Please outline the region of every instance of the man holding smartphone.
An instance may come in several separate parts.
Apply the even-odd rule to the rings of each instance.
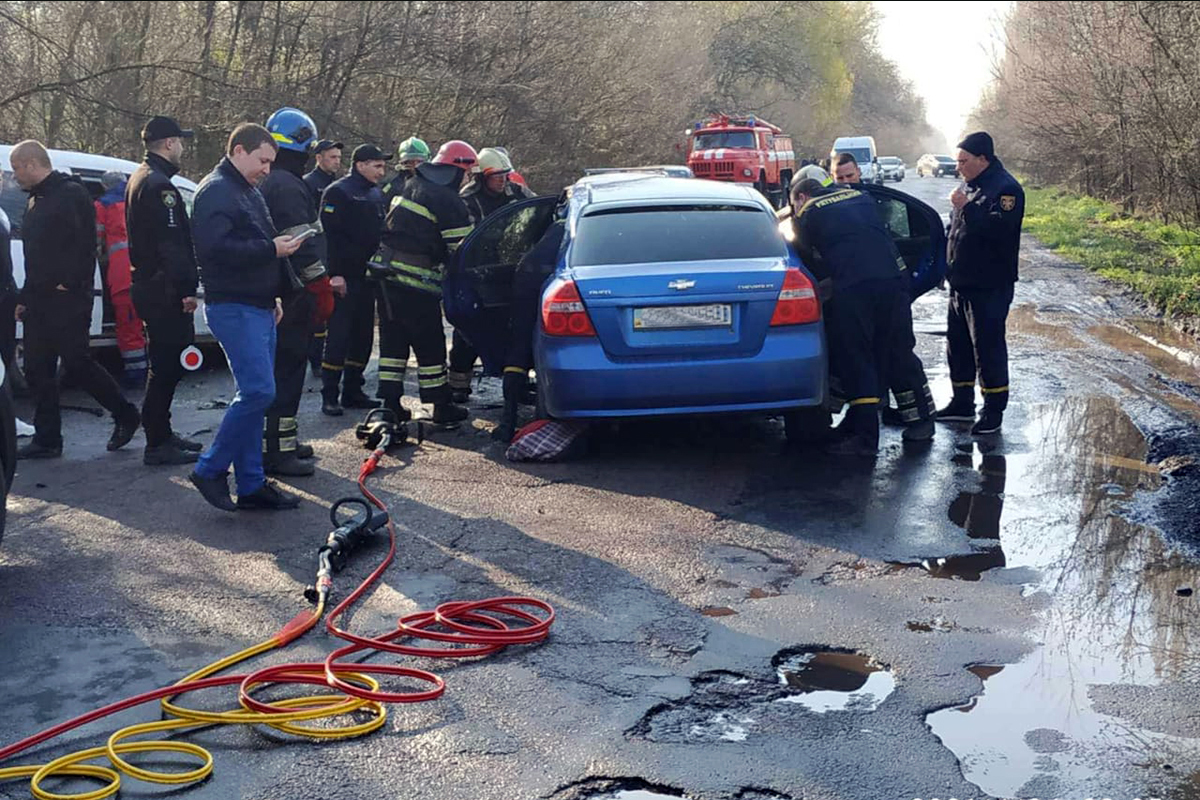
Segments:
[[[195,195],[193,225],[196,255],[206,293],[206,319],[226,355],[238,389],[211,446],[201,456],[189,478],[209,503],[223,510],[298,508],[299,499],[278,489],[264,474],[262,446],[264,415],[275,399],[274,360],[277,325],[284,315],[280,298],[292,294],[300,285],[287,259],[304,243],[291,236],[278,235],[259,186],[269,174],[279,147],[271,133],[258,124],[242,123],[228,139],[226,156],[201,183]],[[229,495],[228,472],[230,466],[234,469],[238,493],[236,505]]]

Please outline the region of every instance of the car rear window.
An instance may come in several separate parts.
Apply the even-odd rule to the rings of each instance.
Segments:
[[[728,205],[695,205],[697,206],[637,207],[601,211],[583,217],[579,222],[573,242],[570,260],[572,266],[604,265],[769,257],[786,257],[786,247],[773,216],[758,208]]]

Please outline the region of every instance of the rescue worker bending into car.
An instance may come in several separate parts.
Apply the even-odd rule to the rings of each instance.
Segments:
[[[440,424],[462,421],[469,415],[466,409],[453,403],[447,375],[446,348],[441,306],[444,264],[473,228],[467,209],[458,193],[468,171],[477,161],[477,152],[466,142],[455,140],[444,143],[432,161],[421,164],[388,209],[381,245],[370,265],[373,275],[380,279],[384,307],[380,325],[380,348],[378,398],[403,421],[412,417],[402,406],[403,384],[410,349],[415,352],[418,363],[418,384],[421,403],[433,404],[433,421]]]
[[[874,201],[860,190],[824,187],[822,180],[808,176],[794,183],[791,200],[798,212],[793,221],[796,246],[804,262],[819,280],[830,279],[832,292],[824,308],[829,345],[830,372],[842,385],[850,409],[827,448],[832,454],[874,456],[878,449],[880,399],[888,386],[896,387],[901,410],[916,417],[903,433],[905,441],[926,440],[933,436],[932,405],[921,389],[926,384],[923,366],[913,351],[915,347],[905,265],[879,215]]]
[[[498,148],[484,148],[479,151],[478,162],[473,170],[473,180],[461,191],[461,196],[468,209],[473,225],[479,225],[484,219],[510,203],[533,197],[534,193],[522,185],[511,182],[513,166],[507,154]],[[471,380],[478,352],[464,335],[456,329],[453,334],[448,376],[453,402],[465,404],[471,393]]]

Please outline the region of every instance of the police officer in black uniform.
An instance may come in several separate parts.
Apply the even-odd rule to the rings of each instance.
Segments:
[[[334,313],[329,323],[323,361],[323,413],[332,416],[341,416],[344,408],[370,409],[380,406],[363,392],[363,373],[370,356],[374,338],[376,288],[366,276],[367,264],[378,248],[385,215],[384,197],[377,184],[384,177],[385,163],[393,157],[372,144],[362,144],[353,151],[351,173],[330,185],[323,195],[320,219],[326,235],[329,271],[337,298]]]
[[[948,406],[936,412],[938,420],[973,422],[972,433],[980,436],[999,432],[1009,396],[1009,381],[1005,324],[1018,276],[1020,236],[1024,210],[1024,192],[995,155],[993,140],[986,132],[974,132],[959,143],[958,171],[966,183],[951,194],[953,209],[949,234],[947,279],[950,285],[947,338],[947,356],[954,397]],[[975,386],[977,374],[984,401],[983,413],[975,420]]]
[[[144,464],[178,464],[195,462],[202,445],[172,433],[170,407],[178,384],[184,373],[180,353],[194,341],[194,312],[197,307],[198,274],[188,216],[180,192],[169,179],[178,172],[185,139],[191,138],[194,132],[183,129],[170,117],[159,116],[149,120],[141,134],[147,150],[144,162],[133,173],[126,186],[126,222],[132,272],[132,301],[148,332],[149,378],[142,411],[146,442]]]
[[[833,292],[824,307],[832,373],[839,378],[850,407],[828,451],[840,455],[875,455],[878,448],[880,400],[887,387],[924,387],[924,368],[915,353],[906,273],[907,269],[870,196],[851,188],[829,188],[816,178],[803,178],[792,187],[792,205],[800,210],[793,221],[797,249],[805,263],[819,280],[830,279]],[[907,399],[917,413],[917,419],[903,431],[905,441],[929,439],[933,432],[931,404],[915,391],[900,401],[903,410]]]
[[[467,409],[453,404],[447,373],[445,335],[441,311],[442,281],[445,263],[473,228],[466,207],[458,193],[467,172],[477,161],[477,152],[466,142],[455,140],[444,143],[432,161],[420,164],[388,211],[381,247],[372,262],[372,270],[381,277],[385,306],[381,321],[380,367],[378,397],[403,420],[411,415],[401,404],[404,376],[410,350],[415,352],[418,363],[418,383],[421,402],[433,405],[433,420],[437,423],[459,422],[468,416]]]

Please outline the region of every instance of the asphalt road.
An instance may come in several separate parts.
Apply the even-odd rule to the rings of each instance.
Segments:
[[[374,483],[400,523],[399,560],[350,620],[356,632],[385,633],[401,614],[449,600],[527,593],[552,603],[559,613],[549,641],[466,663],[410,663],[441,673],[449,688],[433,703],[392,707],[385,729],[355,740],[313,743],[259,728],[212,728],[182,737],[211,749],[217,768],[204,783],[170,792],[181,799],[405,797],[410,800],[495,800],[683,797],[712,800],[1034,797],[1200,797],[1200,616],[1191,589],[1198,588],[1195,453],[1200,453],[1200,353],[1120,292],[1027,242],[1010,325],[1013,399],[1002,436],[975,441],[964,430],[941,426],[931,447],[907,451],[889,429],[873,466],[785,449],[779,420],[729,419],[632,424],[596,431],[587,458],[556,465],[513,466],[487,435],[497,419],[498,386],[485,380],[474,398],[475,419],[388,459]],[[109,423],[68,411],[64,459],[21,464],[9,502],[9,527],[0,550],[1,745],[130,694],[162,686],[215,659],[268,637],[302,609],[332,500],[351,494],[362,455],[350,423],[321,416],[312,380],[299,425],[319,456],[317,476],[291,482],[306,500],[297,512],[227,515],[207,507],[185,480],[186,470],[141,466],[139,438],[122,453],[105,453]],[[175,427],[186,433],[215,430],[232,385],[222,371],[191,375],[177,406]],[[944,356],[945,293],[935,292],[915,304],[919,348],[939,403],[950,395]],[[87,726],[1,765],[37,763],[102,741],[120,725],[158,718],[158,708],[145,707]],[[947,212],[951,180],[911,176],[898,186]],[[375,566],[386,548],[379,543],[360,551],[334,584],[340,597]],[[319,658],[336,645],[320,630],[260,663]],[[214,690],[197,702],[218,710],[237,704],[233,690]],[[27,783],[0,783],[0,797],[28,797]],[[122,797],[168,793],[127,780]],[[55,790],[94,789],[95,783],[63,780]]]

